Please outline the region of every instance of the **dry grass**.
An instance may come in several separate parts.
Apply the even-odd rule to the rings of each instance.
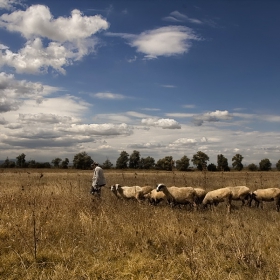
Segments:
[[[234,202],[235,206],[231,215],[226,214],[225,205],[220,204],[215,211],[202,210],[194,212],[184,208],[171,208],[165,205],[151,206],[145,203],[139,205],[136,201],[119,201],[110,191],[108,186],[117,183],[128,185],[155,185],[162,182],[168,185],[203,187],[209,190],[229,185],[248,185],[252,190],[263,187],[279,187],[279,172],[260,172],[250,173],[242,172],[212,173],[192,172],[188,173],[178,172],[131,172],[105,171],[108,183],[103,190],[101,201],[93,200],[89,193],[92,175],[92,171],[51,171],[43,170],[43,178],[40,170],[13,170],[1,170],[0,177],[0,279],[45,279],[82,279],[171,279],[262,279],[280,279],[280,213],[276,212],[272,203],[265,203],[265,210],[243,207],[238,202]]]

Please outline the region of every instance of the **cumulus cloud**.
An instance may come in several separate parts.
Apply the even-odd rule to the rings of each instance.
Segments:
[[[65,123],[73,123],[78,121],[77,119],[69,116],[61,116],[54,114],[46,114],[41,113],[37,114],[19,114],[19,121],[23,123],[29,123],[27,124],[36,123],[48,124]]]
[[[53,87],[39,83],[35,83],[24,80],[16,80],[13,74],[7,74],[3,72],[0,72],[0,113],[19,110],[22,105],[26,103],[28,99],[32,99],[34,101],[38,104],[42,103],[45,97],[57,91],[62,90],[59,88]]]
[[[73,124],[71,126],[67,127],[61,128],[62,131],[74,134],[88,135],[103,136],[124,135],[131,135],[133,132],[133,128],[128,125],[124,123],[118,125],[114,124],[106,123],[104,124],[83,124],[79,125]]]
[[[169,143],[169,147],[173,148],[184,147],[192,147],[197,145],[197,144],[209,142],[208,141],[206,137],[202,137],[202,138],[198,140],[193,138],[180,138],[176,140],[170,144]]]
[[[160,127],[164,129],[181,129],[181,125],[176,121],[173,119],[162,119],[150,118],[146,118],[148,119],[143,119],[142,118],[141,123],[145,125],[150,126]]]
[[[168,56],[180,55],[188,52],[191,46],[191,40],[202,40],[194,32],[193,30],[187,27],[183,26],[167,26],[143,32],[138,35],[129,34],[121,33],[107,33],[107,35],[112,36],[119,36],[123,38],[128,40],[130,46],[136,48],[137,52],[145,54],[145,58],[150,59],[156,58],[159,56]]]
[[[196,126],[200,126],[205,122],[217,122],[222,121],[231,120],[233,116],[227,111],[226,110],[224,111],[217,110],[213,112],[210,112],[200,115],[195,116],[192,121]]]
[[[177,23],[184,22],[189,22],[197,24],[201,24],[204,23],[200,20],[194,18],[190,18],[187,16],[177,11],[174,11],[170,13],[169,16],[163,18],[163,20]]]
[[[17,73],[43,73],[47,71],[49,67],[60,73],[65,74],[65,66],[71,65],[73,61],[82,59],[86,55],[94,51],[98,43],[97,37],[93,37],[96,33],[109,28],[108,22],[99,15],[89,17],[85,16],[78,10],[73,10],[70,17],[60,17],[55,20],[48,7],[41,5],[33,5],[25,11],[18,10],[11,13],[0,16],[0,26],[10,32],[18,32],[27,40],[25,46],[16,53],[11,51],[6,47],[2,45],[0,55],[0,60],[2,65],[7,65],[16,69]],[[43,43],[42,37],[49,40],[46,47]]]
[[[75,41],[78,39],[85,39],[98,32],[109,28],[108,22],[99,15],[89,17],[85,16],[77,9],[73,10],[70,17],[60,17],[55,20],[47,6],[41,5],[32,5],[25,11],[15,11],[10,14],[3,14],[0,18],[0,26],[5,28],[9,31],[14,32],[19,32],[24,37],[28,39],[36,37],[44,37],[54,41],[61,42],[61,43],[69,41],[70,42]]]

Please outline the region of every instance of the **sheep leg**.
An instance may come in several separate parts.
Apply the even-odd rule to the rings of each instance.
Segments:
[[[275,199],[276,203],[276,209],[278,213],[280,209],[280,198],[277,198]]]

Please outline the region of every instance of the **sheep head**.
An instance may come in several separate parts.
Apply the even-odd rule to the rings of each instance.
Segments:
[[[162,191],[163,191],[164,187],[165,189],[166,187],[163,183],[159,183],[161,184],[158,184],[157,189],[156,187],[157,192]]]

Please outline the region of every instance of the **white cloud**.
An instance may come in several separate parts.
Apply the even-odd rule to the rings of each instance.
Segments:
[[[183,118],[189,118],[194,116],[194,114],[188,113],[166,113],[166,116],[170,117]]]
[[[101,136],[126,135],[129,135],[133,133],[133,128],[128,125],[124,123],[118,125],[107,123],[105,124],[84,124],[80,125],[72,124],[71,126],[62,128],[61,130],[65,132],[76,134],[88,135]]]
[[[31,99],[38,104],[39,104],[43,101],[45,97],[55,92],[63,90],[62,89],[38,83],[29,82],[25,80],[16,80],[13,74],[7,74],[3,72],[0,72],[0,113],[12,111],[16,111],[29,99]]]
[[[4,117],[0,116],[0,125],[4,125],[8,123],[5,119]]]
[[[116,94],[108,92],[100,92],[95,94],[92,96],[102,99],[110,99],[114,100],[123,99],[125,98],[125,96],[121,94]]]
[[[204,23],[200,20],[194,18],[190,18],[187,16],[177,11],[172,11],[169,16],[163,18],[163,20],[177,23],[180,22],[186,22],[186,21],[197,24],[201,24]]]
[[[85,16],[78,10],[73,10],[70,17],[61,17],[54,19],[50,12],[48,7],[41,5],[33,5],[25,11],[15,11],[10,14],[5,14],[0,17],[0,26],[10,32],[19,32],[23,37],[27,39],[25,46],[16,52],[13,52],[3,45],[1,45],[0,60],[0,66],[6,65],[15,68],[18,73],[30,73],[34,74],[47,72],[50,67],[60,73],[65,74],[65,67],[72,64],[75,60],[79,60],[90,53],[95,51],[98,41],[93,35],[110,27],[108,22],[99,15],[89,17]],[[50,41],[44,46],[42,38],[46,38]]]
[[[22,5],[22,1],[18,0],[0,0],[0,9],[13,10],[14,10],[16,5]]]
[[[50,42],[46,48],[44,47],[41,38],[36,38],[33,40],[28,40],[25,45],[25,47],[21,49],[16,53],[14,53],[8,49],[4,49],[0,54],[0,66],[6,65],[15,68],[17,73],[28,73],[33,74],[46,73],[50,67],[56,71],[62,74],[67,73],[63,67],[68,66],[72,64],[74,60],[79,60],[85,55],[89,54],[94,47],[94,40],[89,40],[81,44],[77,47],[71,44],[65,45],[55,42]]]
[[[216,122],[228,120],[231,120],[233,116],[227,111],[225,110],[226,111],[215,110],[217,111],[205,113],[201,115],[197,115],[193,118],[193,122],[196,126],[200,126],[205,122]]]
[[[188,52],[191,46],[191,40],[202,40],[194,32],[193,30],[187,27],[183,26],[167,26],[151,30],[145,31],[138,35],[129,34],[121,33],[107,33],[107,35],[112,36],[119,36],[124,38],[129,41],[129,45],[136,48],[137,52],[143,53],[147,59],[151,59],[156,58],[159,56],[171,56],[183,54]]]
[[[184,108],[191,109],[197,107],[195,105],[191,104],[187,104],[182,106]]]
[[[99,15],[89,17],[85,16],[78,10],[73,10],[70,17],[60,17],[55,20],[47,6],[41,5],[32,5],[25,11],[21,11],[17,10],[10,14],[5,14],[0,17],[0,26],[5,28],[9,31],[14,32],[18,32],[27,39],[39,37],[44,37],[56,42],[75,42],[80,39],[85,39],[102,30],[105,30],[109,28],[108,22]]]
[[[143,119],[142,118],[141,123],[145,125],[150,126],[160,127],[164,129],[181,129],[181,125],[176,121],[173,119],[163,119],[149,118],[147,119]]]
[[[48,124],[53,124],[64,123],[62,124],[69,123],[76,123],[80,121],[76,118],[75,118],[68,116],[61,116],[54,114],[46,114],[40,113],[38,114],[19,114],[19,121],[22,123],[26,123],[30,125],[32,123],[40,123],[44,124],[50,123]]]
[[[161,85],[161,87],[168,88],[176,88],[176,86],[172,85]]]
[[[163,145],[160,143],[153,143],[147,142],[149,143],[138,143],[128,144],[127,147],[131,149],[153,149],[165,147],[165,145]]]

